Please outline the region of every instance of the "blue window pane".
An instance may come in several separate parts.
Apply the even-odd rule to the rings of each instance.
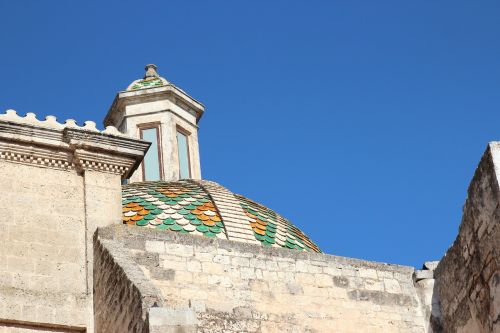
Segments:
[[[178,152],[178,153],[180,176],[181,179],[190,178],[188,147],[188,140],[187,136],[180,132],[177,132]]]
[[[160,180],[160,165],[158,151],[158,143],[157,128],[153,128],[149,129],[142,129],[142,139],[153,143],[151,145],[143,160],[144,168],[144,180],[149,181],[153,181]]]

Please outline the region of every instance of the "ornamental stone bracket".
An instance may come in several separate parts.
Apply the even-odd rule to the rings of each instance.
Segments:
[[[77,126],[75,121],[69,120],[62,124],[57,122],[55,117],[48,116],[45,121],[37,120],[34,114],[29,114],[25,117],[20,117],[14,110],[10,110],[5,114],[0,114],[0,159],[8,162],[25,164],[48,168],[68,170],[75,170],[79,173],[90,170],[108,173],[118,174],[123,178],[129,178],[141,162],[151,143],[125,136],[114,128],[108,127],[102,132],[96,129],[94,122],[87,121],[83,127]]]

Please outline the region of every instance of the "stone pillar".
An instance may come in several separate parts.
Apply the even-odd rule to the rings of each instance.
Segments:
[[[21,118],[15,111],[10,110],[0,116],[0,189],[2,193],[0,221],[0,321],[0,329],[14,325],[28,330],[47,331],[80,331],[93,332],[93,236],[98,227],[121,223],[121,179],[127,178],[138,166],[150,144],[123,135],[111,126],[102,132],[97,130],[94,122],[87,122],[80,128],[72,119],[63,124],[57,122],[54,117],[47,117],[45,121],[39,121],[33,113]]]

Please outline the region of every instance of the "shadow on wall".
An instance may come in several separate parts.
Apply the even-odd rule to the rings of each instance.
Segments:
[[[433,286],[432,290],[432,294],[431,311],[429,321],[429,327],[430,325],[429,333],[443,333],[444,331],[443,329],[442,318],[438,293],[437,288],[437,284],[434,283]]]

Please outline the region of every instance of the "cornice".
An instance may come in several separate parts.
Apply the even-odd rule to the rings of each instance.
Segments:
[[[116,119],[120,113],[123,113],[123,110],[126,105],[140,104],[158,100],[162,98],[166,98],[171,100],[175,104],[189,112],[194,113],[197,123],[201,118],[205,109],[204,105],[194,99],[182,90],[171,84],[169,84],[164,86],[152,88],[148,88],[130,91],[122,91],[117,94],[103,122],[105,126],[116,123]]]
[[[73,122],[62,124],[57,123],[54,118],[47,123],[36,119],[35,115],[28,117],[20,117],[11,111],[8,118],[0,114],[0,159],[9,162],[33,165],[43,167],[67,170],[76,170],[80,172],[91,170],[109,173],[120,174],[122,178],[128,178],[139,165],[151,143],[128,137],[122,134],[109,134],[114,130],[97,131],[93,122],[86,122],[84,128],[76,125],[72,126]]]

